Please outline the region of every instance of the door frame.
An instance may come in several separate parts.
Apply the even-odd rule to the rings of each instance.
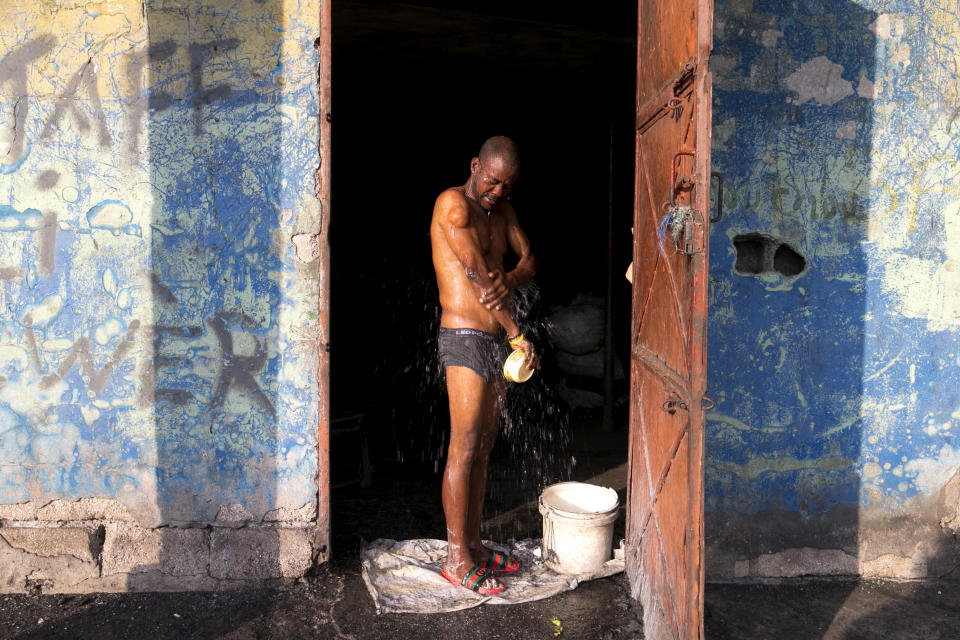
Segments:
[[[330,408],[330,255],[329,232],[331,216],[330,196],[331,176],[331,106],[332,0],[320,0],[320,34],[314,45],[319,54],[318,73],[319,138],[318,143],[318,167],[315,173],[315,197],[320,201],[321,213],[320,231],[316,239],[319,251],[318,304],[318,354],[318,409],[317,442],[318,467],[317,480],[317,508],[316,531],[318,539],[315,547],[321,549],[318,563],[329,560],[331,555]]]

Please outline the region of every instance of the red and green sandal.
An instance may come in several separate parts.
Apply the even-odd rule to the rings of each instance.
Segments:
[[[488,596],[499,594],[506,589],[505,585],[498,587],[486,587],[480,586],[489,581],[495,579],[492,573],[487,569],[479,565],[474,565],[467,573],[463,579],[458,582],[456,578],[449,575],[442,569],[441,576],[453,584],[462,586],[481,595]]]
[[[496,573],[517,573],[520,569],[520,563],[516,558],[493,550],[491,550],[488,559],[478,566],[489,568]]]

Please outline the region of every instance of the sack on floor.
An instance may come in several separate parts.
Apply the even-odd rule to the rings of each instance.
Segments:
[[[363,578],[373,599],[378,613],[436,613],[453,611],[485,604],[514,604],[542,599],[576,588],[581,582],[614,575],[624,570],[623,548],[615,550],[613,558],[601,566],[600,570],[590,574],[566,575],[555,573],[543,563],[541,556],[541,539],[530,539],[511,541],[506,546],[487,543],[489,547],[516,557],[521,563],[520,573],[497,575],[507,586],[506,590],[496,596],[483,596],[452,584],[440,575],[446,558],[446,541],[429,539],[398,541],[378,539],[364,549],[362,567]]]

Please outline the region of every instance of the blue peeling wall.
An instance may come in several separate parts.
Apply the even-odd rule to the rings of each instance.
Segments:
[[[959,494],[951,488],[960,467],[960,186],[960,79],[960,9],[949,0],[792,2],[717,0],[714,38],[713,169],[725,174],[724,218],[712,228],[708,392],[717,402],[707,417],[706,505],[709,573],[715,577],[779,574],[761,561],[791,549],[841,550],[828,563],[814,553],[797,573],[854,573],[911,577],[938,574],[950,550]]]
[[[224,512],[257,520],[295,512],[304,520],[315,518],[317,495],[318,275],[314,240],[320,229],[320,204],[314,196],[318,138],[317,54],[312,43],[319,34],[319,2],[307,0],[47,2],[4,1],[0,26],[0,505],[93,497],[117,500],[143,524],[211,522]]]

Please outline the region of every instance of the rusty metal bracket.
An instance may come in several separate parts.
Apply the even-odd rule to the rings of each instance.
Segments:
[[[682,149],[672,155],[671,161],[669,190],[670,194],[670,202],[671,206],[676,206],[676,194],[681,188],[686,189],[692,188],[695,182],[693,178],[685,175],[681,180],[682,184],[678,183],[677,179],[676,170],[677,158],[684,156],[696,157],[694,151],[686,149]]]
[[[716,217],[711,217],[709,222],[714,223],[721,221],[723,210],[723,188],[724,178],[722,174],[718,172],[711,172],[711,178],[718,178],[718,191],[716,208],[717,212]]]
[[[649,98],[637,107],[637,115],[635,123],[637,130],[645,130],[661,117],[669,113],[674,115],[677,111],[673,106],[672,99],[680,97],[691,90],[696,76],[696,65],[697,55],[693,56],[681,69],[654,91],[649,94]]]
[[[710,398],[704,395],[701,399],[701,406],[703,411],[710,411],[715,408],[715,401]]]
[[[665,110],[669,112],[669,117],[679,120],[682,116],[684,102],[681,98],[675,97],[669,100],[665,106]]]
[[[680,95],[694,79],[696,71],[696,65],[692,61],[686,63],[675,80],[673,86],[675,95]]]
[[[662,405],[663,410],[672,415],[676,413],[677,408],[687,411],[689,410],[687,405],[683,398],[675,391],[671,391],[668,398]]]
[[[695,218],[703,219],[696,210],[691,209],[691,214],[686,219],[683,232],[684,242],[682,249],[678,249],[679,252],[688,255],[694,255],[702,252],[702,247],[697,245],[695,240],[702,236],[702,222],[697,222]]]

